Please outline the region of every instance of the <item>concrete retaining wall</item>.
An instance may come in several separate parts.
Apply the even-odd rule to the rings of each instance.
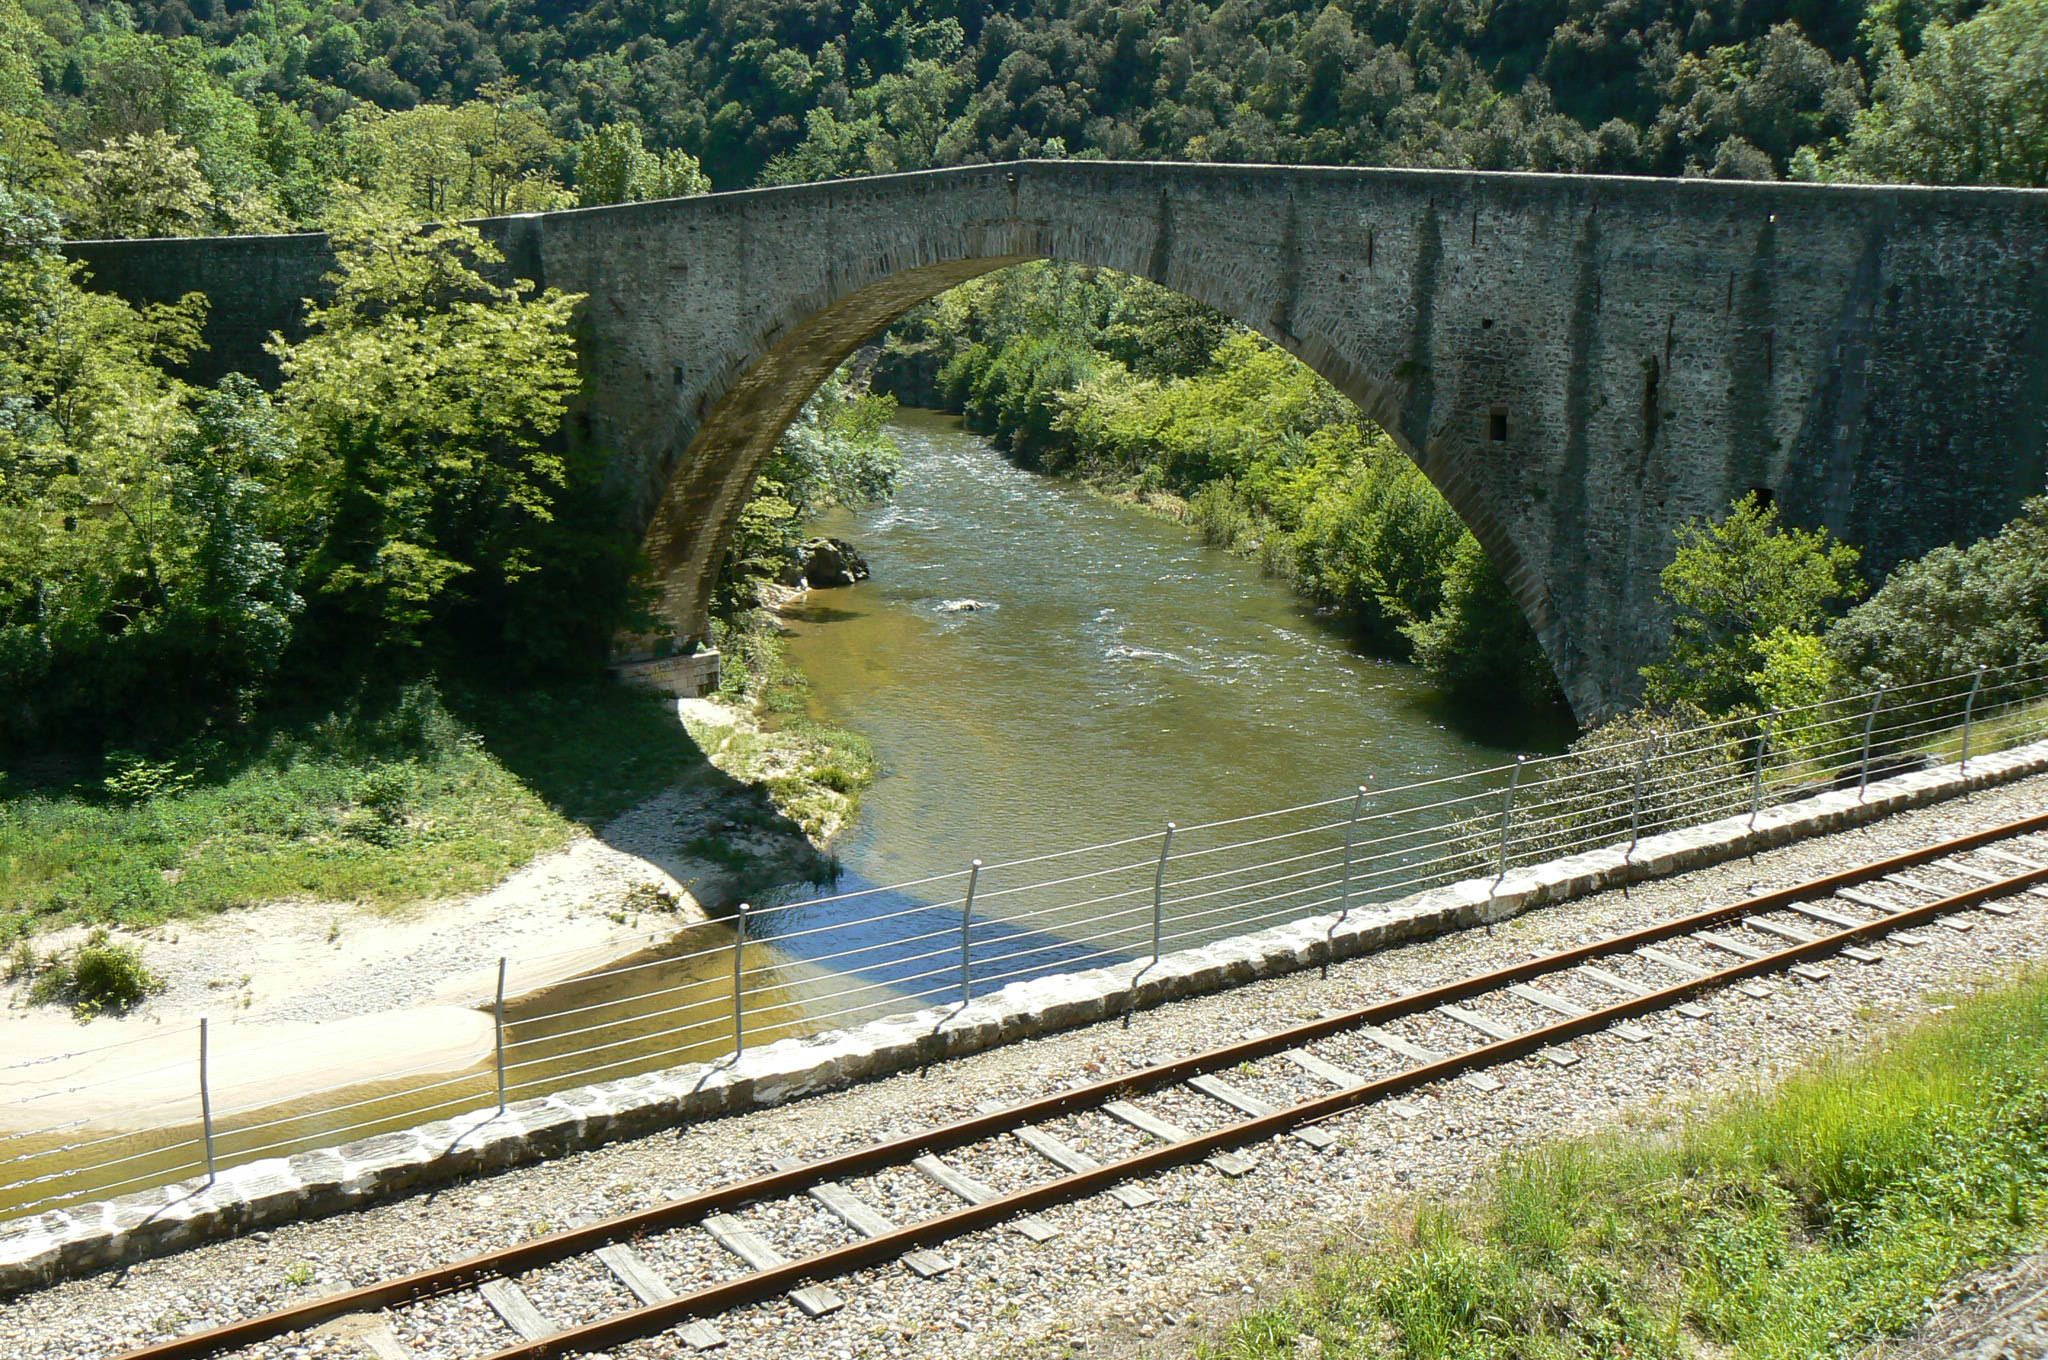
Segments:
[[[751,1050],[738,1060],[699,1064],[573,1089],[340,1145],[231,1168],[210,1185],[202,1178],[36,1216],[0,1228],[0,1296],[279,1223],[336,1213],[433,1186],[695,1121],[774,1104],[1009,1042],[1471,926],[1496,922],[1532,908],[1720,862],[2047,770],[2048,741],[1973,760],[1966,774],[1950,764],[1873,783],[1864,795],[1835,791],[1763,811],[1755,820],[1740,816],[1645,839],[1627,856],[1620,847],[1584,853],[1511,872],[1503,881],[1469,880],[1338,918],[1320,916],[1166,955],[1157,965],[1132,963],[1014,983],[965,1007],[932,1008]]]

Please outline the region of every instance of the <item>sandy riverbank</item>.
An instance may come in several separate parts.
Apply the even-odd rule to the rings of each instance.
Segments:
[[[77,1118],[127,1128],[147,1109],[150,1124],[184,1115],[177,1102],[193,1104],[198,1020],[209,1018],[215,1090],[278,1102],[403,1070],[424,1075],[469,1071],[490,1059],[493,1026],[487,1011],[501,957],[508,959],[508,997],[550,987],[640,951],[708,918],[727,894],[729,870],[689,852],[708,837],[743,846],[756,861],[802,863],[814,852],[793,829],[755,826],[738,814],[749,795],[726,780],[688,780],[648,799],[593,834],[534,860],[485,893],[394,910],[318,901],[272,903],[117,936],[138,943],[167,987],[130,1013],[79,1023],[59,1006],[27,1006],[23,983],[6,988],[0,1019],[0,1129],[28,1129]],[[728,732],[752,728],[750,714],[707,700],[682,700],[677,713],[708,751]],[[76,928],[38,938],[43,950],[66,947],[84,933]]]

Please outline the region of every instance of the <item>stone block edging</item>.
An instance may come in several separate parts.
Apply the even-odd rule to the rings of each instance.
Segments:
[[[731,1060],[695,1064],[566,1090],[342,1144],[229,1168],[210,1185],[203,1177],[38,1215],[0,1227],[0,1297],[280,1223],[333,1214],[434,1186],[686,1123],[775,1104],[1010,1042],[1472,926],[1495,923],[1535,907],[1721,862],[2048,770],[2048,740],[1973,759],[1967,772],[1948,764],[1872,782],[1862,795],[1842,789],[1718,821],[1645,838],[1630,852],[1614,846],[1510,871],[1503,880],[1471,879],[1356,911],[1309,918],[1165,955],[1156,963],[1128,963],[1016,982],[968,1005],[928,1008],[847,1029],[776,1041]]]

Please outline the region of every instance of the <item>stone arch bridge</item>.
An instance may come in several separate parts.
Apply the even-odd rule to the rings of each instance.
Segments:
[[[715,570],[760,463],[807,396],[837,364],[907,308],[974,275],[1046,257],[1136,273],[1214,307],[1284,345],[1359,403],[1438,486],[1499,565],[1583,719],[1629,700],[1665,628],[1653,598],[1678,523],[1765,488],[1793,521],[1826,525],[1864,548],[1878,570],[1939,544],[1988,532],[2043,486],[2048,436],[2048,192],[1731,183],[1495,173],[1072,161],[977,167],[485,220],[516,274],[589,297],[579,312],[584,385],[565,436],[610,450],[679,632],[700,632]],[[202,290],[214,303],[196,376],[269,369],[260,344],[273,329],[289,333],[330,262],[324,236],[74,244],[98,285],[142,302]]]

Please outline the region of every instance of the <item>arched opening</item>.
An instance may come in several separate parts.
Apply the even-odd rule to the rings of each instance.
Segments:
[[[677,452],[647,535],[647,553],[661,584],[663,611],[683,638],[702,635],[721,563],[726,559],[740,508],[777,439],[808,398],[847,358],[913,310],[963,283],[1033,260],[1062,259],[1065,268],[1115,270],[1117,265],[1047,252],[999,254],[904,267],[784,324],[769,322],[759,350],[726,382],[711,382],[676,424]],[[1229,305],[1227,285],[1206,286],[1203,275],[1166,270],[1173,282],[1162,286],[1307,365],[1414,466],[1467,530],[1511,603],[1504,608],[1526,620],[1555,671],[1562,671],[1545,579],[1440,438],[1418,447],[1403,413],[1431,406],[1415,392],[1433,381],[1425,366],[1408,365],[1391,377],[1372,376],[1329,343],[1294,333],[1292,307]],[[1511,447],[1518,432],[1504,404],[1481,408],[1461,437],[1467,442]],[[1145,272],[1130,271],[1134,285],[1156,284]]]

